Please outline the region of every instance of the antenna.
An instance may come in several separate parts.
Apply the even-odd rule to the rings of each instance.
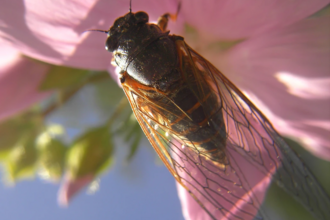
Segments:
[[[129,9],[129,13],[132,13],[132,8],[131,10],[132,6],[132,0],[130,0]]]
[[[90,29],[92,30],[87,30],[83,32],[83,33],[91,31],[100,32],[108,34],[109,32],[110,31],[96,29]]]

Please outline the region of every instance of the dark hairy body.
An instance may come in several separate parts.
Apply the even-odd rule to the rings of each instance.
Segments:
[[[113,48],[108,50],[114,53],[115,63],[124,70],[120,80],[123,84],[128,77],[145,87],[139,89],[146,99],[150,102],[157,104],[158,109],[148,109],[153,115],[158,124],[163,125],[163,129],[172,132],[177,136],[186,141],[184,145],[198,151],[202,155],[207,158],[220,164],[225,162],[225,154],[226,132],[221,112],[221,102],[218,98],[208,86],[203,86],[203,97],[194,90],[200,82],[197,82],[193,74],[194,69],[189,66],[184,66],[185,61],[179,61],[178,51],[180,51],[179,45],[185,44],[182,37],[173,35],[169,35],[169,32],[164,32],[159,25],[143,23],[145,16],[144,12],[139,12],[135,14],[129,13],[123,17],[118,19],[113,27],[118,26],[114,34],[123,34],[119,39],[109,38],[112,41],[107,41],[107,48]],[[205,108],[211,104],[213,108],[212,112]],[[115,47],[114,44],[119,46],[113,51]],[[142,19],[141,23],[136,20]],[[171,108],[171,112],[167,111]],[[130,18],[132,21],[130,25]]]

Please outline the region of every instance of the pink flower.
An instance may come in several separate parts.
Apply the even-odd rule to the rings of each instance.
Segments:
[[[283,135],[289,136],[299,141],[309,150],[314,154],[326,160],[330,160],[330,64],[330,30],[329,23],[330,15],[322,17],[317,17],[307,18],[288,26],[253,37],[234,48],[228,53],[226,58],[228,67],[229,77],[242,89],[246,92],[251,100],[263,111],[273,124],[278,131]]]
[[[313,153],[325,159],[330,159],[330,98],[329,94],[330,82],[330,55],[328,14],[307,18],[329,4],[328,0],[261,1],[263,0],[238,1],[226,0],[209,3],[193,0],[182,0],[182,8],[177,23],[169,25],[170,32],[183,35],[189,44],[215,65],[262,110],[281,134],[292,136],[299,140]],[[50,63],[80,68],[100,70],[113,69],[110,64],[111,55],[103,49],[106,36],[96,33],[80,34],[87,29],[108,29],[115,19],[128,11],[128,1],[54,1],[28,0],[24,2],[16,0],[2,3],[0,25],[0,46],[9,51],[4,54],[21,54]],[[42,97],[35,89],[40,81],[42,74],[36,74],[37,71],[46,72],[45,67],[33,63],[36,69],[31,75],[35,74],[30,83],[14,86],[15,79],[24,77],[23,71],[15,71],[21,63],[31,63],[23,58],[16,59],[12,58],[1,62],[0,83],[0,106],[8,106],[0,109],[0,119],[21,110]],[[134,11],[142,10],[148,12],[151,21],[156,21],[159,16],[166,12],[175,12],[178,1],[133,0],[132,7]],[[185,205],[184,209],[187,216],[201,213],[199,208],[195,208],[189,196],[180,194]],[[12,84],[5,91],[10,91],[16,99],[9,104],[3,96],[2,85]],[[267,187],[269,180],[260,178],[260,186]],[[193,33],[188,33],[184,28],[185,23],[192,27]],[[18,93],[22,90],[11,90],[18,87],[24,88],[27,92]]]
[[[58,194],[58,203],[62,206],[67,206],[72,198],[84,187],[94,180],[95,176],[90,174],[79,178],[75,179],[66,174],[64,177],[63,182],[63,184],[62,184]]]
[[[244,91],[263,113],[268,117],[275,127],[282,135],[291,136],[299,141],[313,153],[324,159],[330,160],[330,98],[329,94],[330,90],[330,40],[329,15],[318,16],[307,18],[325,6],[330,1],[301,1],[297,2],[275,1],[271,4],[261,1],[238,3],[234,1],[220,1],[210,10],[205,9],[206,5],[197,1],[190,1],[190,7],[183,7],[185,20],[198,31],[198,39],[191,41],[187,41],[220,70],[239,88]],[[232,43],[237,43],[229,49],[225,46]],[[189,15],[189,10],[194,12],[193,16]],[[195,32],[193,38],[197,39]]]
[[[37,101],[41,100],[49,94],[45,92],[39,92],[37,88],[39,84],[42,80],[45,75],[44,73],[48,70],[47,65],[42,64],[38,63],[20,55],[16,50],[2,43],[0,38],[0,45],[1,49],[0,54],[0,107],[0,121],[17,113],[21,111]]]

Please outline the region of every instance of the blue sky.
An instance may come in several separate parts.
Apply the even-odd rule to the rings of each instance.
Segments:
[[[164,165],[160,163],[156,154],[147,140],[144,137],[139,149],[131,162],[125,163],[129,148],[123,143],[121,138],[115,138],[116,151],[114,167],[101,178],[100,188],[94,195],[87,195],[84,190],[73,200],[69,207],[65,208],[59,207],[57,203],[57,193],[60,185],[51,184],[39,179],[18,182],[15,187],[7,187],[0,183],[0,220],[66,220],[77,219],[81,220],[100,219],[122,220],[135,219],[179,220],[183,219],[174,179]],[[110,91],[102,92],[106,97],[105,101],[97,101],[96,87],[88,86],[83,89],[72,99],[47,119],[47,123],[58,123],[66,127],[68,133],[64,138],[66,142],[72,141],[76,135],[92,126],[97,126],[106,120],[111,114],[113,108],[123,96],[121,89],[116,86],[110,86],[107,81],[103,87]]]
[[[1,186],[0,195],[0,211],[2,220],[20,220],[24,219],[43,220],[58,220],[81,219],[79,220],[100,219],[122,220],[129,219],[154,219],[161,220],[176,219],[178,220],[183,219],[181,212],[181,207],[176,190],[175,181],[164,165],[159,165],[155,164],[156,156],[149,148],[148,143],[144,141],[134,160],[129,164],[124,164],[121,159],[125,158],[125,153],[119,149],[116,154],[117,157],[115,167],[111,170],[101,179],[100,188],[95,194],[91,195],[84,192],[80,193],[72,202],[68,208],[60,208],[57,203],[57,198],[58,185],[51,184],[39,179],[32,181],[24,181],[20,182],[14,187],[9,187]]]

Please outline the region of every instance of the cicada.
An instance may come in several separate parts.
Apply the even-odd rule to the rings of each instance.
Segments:
[[[200,216],[189,216],[194,219],[252,219],[256,216],[263,220],[267,216],[259,210],[264,195],[259,190],[263,184],[268,185],[270,181],[275,181],[304,205],[317,219],[330,219],[330,200],[310,171],[276,131],[268,120],[244,94],[220,71],[188,45],[181,36],[171,35],[166,29],[169,19],[174,16],[167,13],[160,17],[157,24],[149,23],[148,13],[142,11],[134,13],[130,10],[127,14],[117,19],[108,31],[98,30],[107,33],[106,50],[113,53],[115,65],[121,69],[119,76],[120,82],[138,122],[156,152],[179,184],[190,193],[197,203],[205,212]],[[254,170],[253,176],[248,175],[250,169]]]

